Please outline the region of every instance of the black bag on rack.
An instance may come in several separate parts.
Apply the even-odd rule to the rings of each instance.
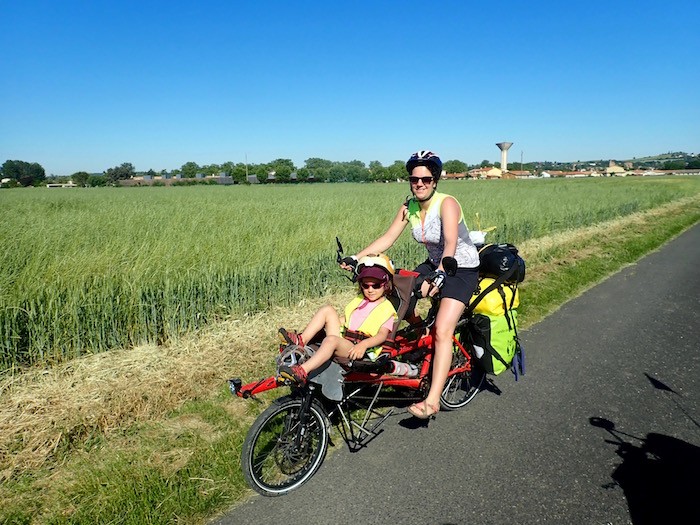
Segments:
[[[495,279],[505,274],[510,274],[505,282],[522,282],[525,278],[525,261],[518,255],[518,250],[514,245],[507,243],[502,244],[489,244],[483,247],[479,252],[480,262],[479,271],[480,275],[493,278]]]

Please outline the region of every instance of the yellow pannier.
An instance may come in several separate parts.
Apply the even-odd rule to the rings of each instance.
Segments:
[[[507,309],[516,309],[519,305],[519,294],[516,287],[514,300],[513,297],[513,289],[507,285],[500,285],[484,296],[474,307],[473,312],[492,316],[505,315]],[[470,300],[470,305],[478,295],[495,281],[495,279],[484,277],[480,281]]]

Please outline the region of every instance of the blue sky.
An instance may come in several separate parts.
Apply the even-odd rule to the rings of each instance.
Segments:
[[[458,159],[470,163],[501,160],[495,142],[512,141],[509,161],[623,159],[671,151],[700,152],[700,2],[692,1],[437,1],[192,1],[68,1],[7,0],[0,2],[0,64],[0,163],[7,159],[41,163],[48,174],[67,175],[77,171],[99,172],[128,161],[139,171],[173,169],[191,160],[201,165],[228,161],[258,163],[289,157],[300,167],[310,156],[339,161],[381,161],[385,166],[419,149],[432,149],[445,160]]]

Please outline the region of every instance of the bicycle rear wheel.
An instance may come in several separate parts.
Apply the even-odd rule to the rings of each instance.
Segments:
[[[476,395],[480,389],[485,377],[485,371],[476,363],[476,359],[472,358],[472,367],[471,371],[461,373],[448,377],[441,395],[440,402],[441,409],[448,411],[460,408],[469,403]],[[455,351],[453,355],[452,369],[466,365],[467,357],[460,351]]]
[[[286,396],[276,400],[258,418],[252,426],[244,441],[241,458],[243,475],[250,486],[259,493],[266,496],[279,496],[288,493],[301,485],[313,476],[324,460],[329,443],[329,423],[325,412],[317,401],[312,401],[303,425],[301,421],[302,399]]]

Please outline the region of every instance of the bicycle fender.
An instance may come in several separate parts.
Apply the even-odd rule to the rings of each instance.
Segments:
[[[337,363],[331,360],[327,366],[322,368],[315,374],[309,377],[309,381],[321,386],[321,390],[324,396],[330,400],[335,401],[341,401],[343,397],[343,391],[342,387],[344,380],[344,369]]]

